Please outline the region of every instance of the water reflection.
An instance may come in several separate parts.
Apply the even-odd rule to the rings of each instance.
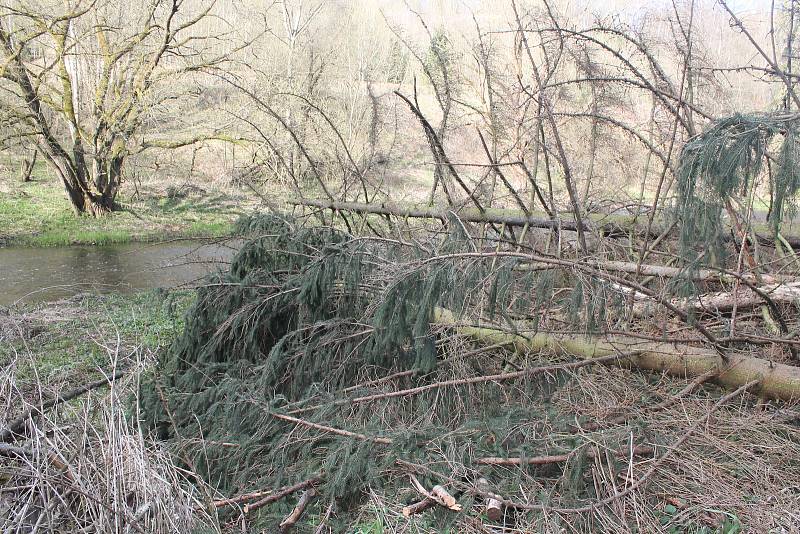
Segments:
[[[21,301],[29,303],[56,299],[87,291],[100,292],[121,292],[160,287],[173,287],[195,281],[232,258],[235,243],[207,243],[179,241],[159,244],[137,244],[98,246],[78,246],[47,248],[10,248],[0,249],[0,305],[9,306]]]

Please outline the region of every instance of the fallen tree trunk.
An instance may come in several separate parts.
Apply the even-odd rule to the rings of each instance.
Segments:
[[[482,211],[475,208],[467,208],[456,211],[451,209],[399,203],[386,203],[376,204],[353,202],[334,202],[325,200],[305,199],[289,200],[290,204],[367,214],[388,215],[406,218],[425,218],[446,221],[450,212],[456,213],[461,220],[467,222],[504,224],[508,226],[541,228],[577,231],[577,224],[574,220],[552,219],[542,212],[533,212],[526,214],[520,211],[492,208],[486,208]],[[595,217],[593,221],[598,231],[608,236],[625,236],[629,234],[631,217],[616,215],[606,215],[601,218]],[[584,223],[582,229],[588,231],[593,228]]]
[[[740,287],[736,293],[730,292],[719,292],[700,295],[695,299],[690,300],[682,299],[677,299],[670,301],[674,306],[685,311],[692,309],[698,312],[708,311],[713,312],[730,312],[735,306],[740,310],[750,308],[764,304],[765,300],[761,296],[751,289],[746,287]],[[792,283],[790,284],[775,284],[759,287],[759,291],[767,295],[774,303],[793,303],[800,300],[800,283]],[[656,312],[658,304],[646,298],[637,301],[633,308],[633,316],[640,318],[647,317]]]
[[[426,218],[446,221],[451,209],[416,204],[390,202],[374,203],[349,202],[315,199],[291,199],[288,204],[324,209],[409,218]],[[578,225],[574,219],[565,219],[551,218],[542,212],[531,212],[527,214],[518,210],[494,208],[464,208],[455,212],[461,220],[466,222],[502,224],[515,227],[527,227],[578,231]],[[609,237],[622,237],[634,234],[641,237],[655,238],[670,227],[665,224],[655,224],[648,230],[646,225],[639,223],[635,216],[624,214],[588,214],[588,222],[583,224],[581,229],[585,231],[594,231]],[[774,239],[767,224],[763,223],[752,223],[759,242],[766,245],[774,245]],[[782,233],[783,239],[793,248],[800,249],[800,233]]]
[[[751,391],[765,398],[792,401],[800,400],[800,368],[755,357],[729,353],[727,362],[713,349],[662,342],[644,342],[638,338],[622,336],[610,336],[603,338],[568,336],[540,333],[529,336],[507,332],[492,325],[470,325],[458,320],[449,310],[438,308],[434,314],[434,323],[453,328],[461,334],[491,345],[510,345],[520,352],[540,351],[587,360],[623,353],[630,352],[626,357],[606,362],[607,365],[617,365],[664,373],[683,378],[694,378],[710,373],[715,373],[711,381],[730,389],[735,389],[755,380],[759,381],[759,386]]]
[[[587,259],[585,263],[601,270],[660,277],[665,278],[689,277],[695,281],[709,281],[734,282],[738,279],[752,283],[776,284],[800,282],[797,276],[768,273],[760,274],[758,278],[754,274],[745,273],[741,275],[712,269],[700,269],[692,271],[676,267],[646,264],[639,265],[634,262],[616,261],[610,260],[606,261]],[[528,264],[534,266],[536,264]]]
[[[556,463],[564,463],[574,456],[576,451],[554,455],[523,457],[488,457],[478,458],[475,463],[479,465],[506,466],[535,465],[546,465]],[[645,446],[636,446],[630,451],[615,451],[614,456],[621,457],[631,454],[637,456],[652,455],[654,451],[653,447]],[[600,454],[600,451],[590,447],[585,453],[587,458],[594,459]]]

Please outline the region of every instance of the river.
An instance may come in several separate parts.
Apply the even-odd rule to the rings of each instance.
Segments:
[[[0,249],[0,306],[11,306],[23,303],[50,301],[84,292],[128,292],[151,288],[189,286],[213,270],[223,266],[234,255],[235,249],[231,244],[179,240],[154,244],[140,243],[100,246],[76,246],[45,248],[12,247]]]

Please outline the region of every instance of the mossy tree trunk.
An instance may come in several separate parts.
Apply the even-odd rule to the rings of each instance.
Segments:
[[[94,2],[53,4],[25,3],[13,9],[0,6],[0,86],[9,97],[0,101],[0,118],[18,125],[26,139],[35,139],[38,150],[62,182],[75,214],[98,217],[111,212],[123,178],[123,166],[127,157],[154,148],[175,149],[212,139],[231,140],[215,130],[209,133],[193,132],[187,139],[159,138],[159,131],[145,131],[162,123],[153,120],[153,112],[163,121],[163,102],[194,98],[197,74],[226,62],[234,49],[219,51],[222,33],[197,32],[197,26],[212,16],[213,1],[194,12],[184,2],[173,0],[128,3],[122,11],[114,0],[99,0]]]
[[[619,336],[604,339],[578,336],[565,336],[541,333],[529,336],[506,332],[492,325],[475,326],[460,322],[449,310],[437,309],[433,317],[436,324],[455,328],[457,332],[486,344],[505,344],[522,353],[539,351],[582,359],[595,359],[615,354],[630,353],[614,362],[621,367],[630,367],[687,378],[695,378],[710,372],[716,373],[712,381],[728,389],[735,389],[754,380],[760,380],[753,392],[765,398],[796,402],[800,397],[800,367],[783,364],[752,356],[728,354],[726,360],[715,350],[706,348],[666,342],[644,342],[638,338]]]
[[[74,157],[69,157],[66,152],[58,147],[43,145],[42,151],[48,161],[55,170],[64,187],[74,212],[78,215],[88,215],[94,217],[99,217],[109,213],[113,210],[116,196],[122,183],[122,168],[124,161],[123,156],[95,156],[90,167],[85,157],[80,143],[76,143],[73,148]]]

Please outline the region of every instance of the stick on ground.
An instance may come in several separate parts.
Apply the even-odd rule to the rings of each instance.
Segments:
[[[21,415],[8,423],[8,427],[0,432],[0,442],[5,443],[9,443],[15,441],[24,431],[27,421],[62,403],[66,402],[92,390],[100,387],[110,385],[113,381],[122,377],[126,372],[122,370],[119,370],[110,376],[90,383],[85,384],[66,393],[55,397],[42,403],[41,406],[35,406],[27,410]]]
[[[302,516],[310,502],[317,496],[317,491],[312,487],[304,491],[295,507],[292,511],[279,525],[282,533],[288,533]]]
[[[244,507],[244,514],[248,514],[265,506],[278,501],[298,491],[312,487],[318,484],[322,481],[322,477],[318,475],[292,485],[285,487],[262,499]]]

